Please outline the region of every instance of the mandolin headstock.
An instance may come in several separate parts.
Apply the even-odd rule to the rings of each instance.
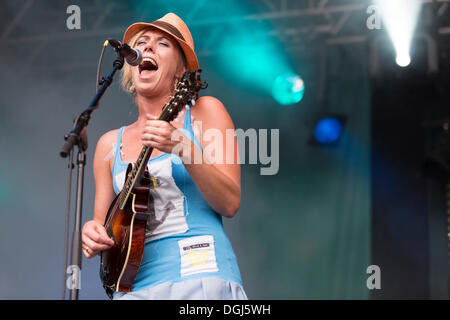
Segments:
[[[201,81],[201,69],[191,72],[185,72],[175,88],[174,93],[171,99],[164,107],[159,119],[160,120],[168,121],[169,122],[176,118],[178,114],[185,105],[189,103],[195,104],[195,102],[198,98],[198,93],[204,86]]]

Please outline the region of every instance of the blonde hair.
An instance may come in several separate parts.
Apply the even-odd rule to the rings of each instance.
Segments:
[[[134,95],[136,92],[132,79],[132,74],[130,65],[125,63],[121,71],[121,86],[124,91],[130,94]],[[128,44],[130,47],[134,47],[137,41],[146,31],[151,30],[156,28],[152,27],[148,27],[141,30],[134,35],[130,40]],[[176,40],[173,40],[177,43],[181,58],[178,62],[178,68],[185,66],[187,66],[187,61],[183,51]],[[176,84],[177,80],[178,79],[174,79]]]

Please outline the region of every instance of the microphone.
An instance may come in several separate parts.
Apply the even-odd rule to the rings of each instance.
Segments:
[[[108,43],[118,51],[125,59],[128,64],[132,66],[136,66],[140,64],[142,61],[142,53],[140,50],[132,48],[127,44],[125,43],[122,44],[121,42],[114,39],[108,39]]]

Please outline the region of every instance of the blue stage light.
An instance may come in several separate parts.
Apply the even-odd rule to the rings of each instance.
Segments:
[[[343,127],[343,123],[340,118],[334,117],[327,117],[319,120],[316,125],[314,129],[314,139],[320,144],[324,145],[336,143],[342,135]]]

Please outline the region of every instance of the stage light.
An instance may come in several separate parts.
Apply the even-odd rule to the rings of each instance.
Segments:
[[[274,39],[267,36],[267,32],[258,31],[238,34],[234,33],[226,34],[221,41],[217,56],[222,75],[232,81],[234,85],[250,90],[256,90],[263,94],[272,95],[274,80],[281,74],[293,72],[285,53],[277,47]]]
[[[327,145],[334,144],[338,142],[342,134],[344,126],[344,122],[341,117],[333,116],[329,116],[320,119],[316,124],[314,130],[314,134],[313,134],[315,142],[322,145]]]
[[[276,37],[271,33],[272,27],[268,21],[259,23],[243,20],[233,21],[233,27],[230,31],[220,34],[220,40],[217,44],[217,53],[214,59],[217,63],[218,70],[223,78],[231,82],[234,86],[239,87],[247,92],[251,92],[261,95],[273,96],[273,85],[276,78],[280,75],[294,72],[295,68],[302,64],[298,61],[294,64],[292,58],[284,48],[284,44]],[[247,10],[255,10],[247,7],[248,5],[246,1],[232,0],[225,3],[231,3],[232,9],[244,16]],[[226,16],[229,10],[228,9],[223,11]]]
[[[396,62],[399,66],[404,67],[408,66],[411,62],[410,53],[410,47],[421,6],[422,0],[376,0],[375,2],[381,13],[382,19],[395,48],[397,57]]]
[[[278,76],[275,80],[272,87],[272,94],[275,100],[282,105],[291,105],[300,102],[303,97],[304,93],[304,82],[297,74],[289,73]]]
[[[405,54],[406,55],[397,55],[396,60],[397,65],[399,65],[401,67],[406,67],[411,63],[411,59],[410,56]]]

